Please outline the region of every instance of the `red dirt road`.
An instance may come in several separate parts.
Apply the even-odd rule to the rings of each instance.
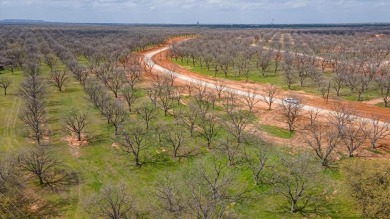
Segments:
[[[277,97],[281,98],[293,96],[303,100],[304,105],[307,105],[329,110],[335,110],[337,106],[344,105],[350,107],[356,116],[368,118],[378,118],[382,121],[390,121],[390,109],[377,107],[366,103],[350,101],[333,100],[329,100],[328,103],[320,97],[300,91],[281,91]],[[254,83],[250,83],[242,81],[236,81],[216,78],[202,75],[189,71],[189,70],[171,62],[166,56],[167,50],[154,56],[153,60],[156,64],[168,69],[174,69],[175,72],[188,76],[192,78],[213,83],[219,83],[222,81],[225,86],[231,88],[238,90],[247,91],[255,88],[257,94],[264,94],[261,90],[266,84]],[[270,124],[282,127],[286,127],[283,123],[281,115],[277,115],[274,111],[264,111],[265,105],[261,103],[258,108],[262,108],[262,111],[259,116],[264,124]],[[304,146],[302,133],[298,133],[293,139],[289,140],[276,139],[264,133],[267,140],[272,140],[285,145],[289,145],[291,144],[299,146]],[[155,48],[143,52],[140,54],[145,54],[160,49],[169,45],[174,42],[182,41],[189,38],[184,37],[172,39],[165,44]],[[359,156],[376,157],[390,157],[385,151],[381,156],[361,149],[359,152]],[[382,144],[381,150],[388,151],[390,141],[386,139]],[[304,118],[301,122],[303,123]]]

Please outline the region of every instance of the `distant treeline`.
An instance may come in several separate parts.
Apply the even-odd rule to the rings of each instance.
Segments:
[[[324,24],[195,24],[167,24],[145,23],[134,24],[128,23],[129,24],[123,23],[77,23],[55,22],[51,22],[40,20],[11,19],[5,19],[0,21],[0,24],[36,24],[47,25],[52,24],[61,25],[59,24],[68,25],[90,25],[94,26],[98,25],[105,26],[126,26],[149,27],[185,27],[192,28],[190,27],[209,28],[217,28],[240,29],[253,29],[260,28],[301,29],[321,29],[326,28],[327,30],[331,29],[338,30],[370,31],[375,30],[382,30],[388,33],[390,32],[390,23],[348,23],[334,24],[330,23]]]

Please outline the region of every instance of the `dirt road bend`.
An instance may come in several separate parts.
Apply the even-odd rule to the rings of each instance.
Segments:
[[[179,73],[181,72],[176,70],[172,71],[158,64],[153,61],[153,57],[168,50],[170,46],[166,46],[155,50],[149,51],[144,54],[144,62],[153,68],[153,70],[166,74],[171,74],[181,80],[200,85],[205,86],[211,89],[217,89],[218,82],[193,76],[194,75]],[[335,113],[336,111],[325,107],[316,105],[310,104],[303,104],[302,109],[308,111],[320,111],[320,114],[324,114]],[[224,91],[233,93],[239,95],[245,96],[249,94],[245,89],[238,89],[236,85],[235,89],[227,84]],[[389,119],[390,113],[389,109],[380,110],[380,119],[382,120],[381,125],[385,125],[385,121]],[[358,115],[360,116],[355,115],[356,118],[360,118],[368,122],[371,122],[370,111],[367,112],[367,107],[361,107],[365,108],[361,114],[365,114],[365,116]],[[269,98],[256,92],[255,98],[260,99]],[[283,98],[276,98],[274,103],[278,104],[282,104]],[[355,109],[354,103],[352,106]],[[377,109],[374,111],[378,111]],[[376,114],[372,114],[376,116]]]

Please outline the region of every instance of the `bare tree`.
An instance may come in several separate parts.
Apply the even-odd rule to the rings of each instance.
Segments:
[[[155,107],[150,104],[144,103],[142,106],[136,109],[137,114],[145,121],[146,128],[148,131],[150,124],[150,123],[157,115],[157,111]]]
[[[44,56],[44,61],[45,63],[50,69],[52,71],[54,70],[58,63],[58,60],[56,56],[50,53]]]
[[[213,92],[208,92],[206,95],[206,99],[205,99],[208,105],[210,105],[211,103],[212,109],[215,109],[215,104],[217,100],[217,95]]]
[[[274,72],[276,76],[278,69],[278,68],[282,59],[283,55],[282,57],[282,53],[280,49],[278,49],[278,50],[274,55],[274,67],[275,65]]]
[[[309,56],[304,56],[297,54],[295,55],[296,61],[296,65],[299,79],[300,83],[300,86],[303,87],[304,85],[305,80],[309,77],[308,70],[309,66],[310,58]]]
[[[142,65],[142,58],[141,58],[137,56],[131,56],[130,61],[130,66],[126,71],[126,76],[125,78],[128,84],[130,85],[131,89],[135,89],[136,84],[138,84],[141,80],[142,75],[143,71],[143,66],[145,69],[145,71],[151,71],[153,67],[152,65],[149,69],[149,65]]]
[[[4,90],[4,95],[7,95],[7,90],[12,83],[12,80],[9,78],[5,77],[1,77],[0,80],[0,88],[1,86]]]
[[[42,148],[39,148],[28,152],[24,154],[19,158],[20,162],[20,166],[21,170],[27,172],[37,178],[39,182],[39,185],[43,187],[48,186],[54,190],[57,190],[64,186],[68,186],[74,184],[78,182],[77,176],[73,173],[69,173],[65,171],[61,166],[60,162],[50,157]]]
[[[353,117],[342,130],[342,139],[348,151],[348,157],[352,157],[355,151],[363,145],[366,140],[368,136],[368,133],[366,128],[367,124],[364,120]]]
[[[311,163],[308,155],[302,154],[304,155],[299,155],[293,156],[286,158],[281,158],[281,164],[283,169],[276,172],[278,180],[275,186],[275,191],[285,197],[289,203],[291,212],[294,213],[304,210],[313,199],[313,196],[316,194],[311,190],[317,185],[315,181],[319,171]]]
[[[341,95],[340,92],[344,85],[345,85],[346,81],[346,77],[345,72],[339,72],[341,73],[336,72],[336,75],[333,77],[332,86],[336,92],[336,96],[340,96]]]
[[[238,75],[240,76],[242,74],[245,78],[245,80],[247,83],[249,79],[253,74],[253,72],[251,72],[249,66],[250,68],[249,63],[248,61],[245,61],[241,63],[243,64],[238,66],[241,66],[238,68],[242,71],[240,72],[242,73]]]
[[[204,101],[205,98],[207,93],[207,88],[206,84],[202,83],[196,83],[194,87],[197,92],[196,97],[196,99],[200,101]]]
[[[157,197],[160,202],[161,208],[176,218],[218,218],[231,216],[227,210],[228,204],[237,200],[241,197],[239,193],[229,191],[233,188],[235,181],[235,175],[233,171],[225,167],[225,165],[218,161],[214,160],[212,165],[206,165],[202,162],[198,162],[190,169],[185,169],[181,171],[179,177],[175,178],[171,176],[167,177],[163,182],[157,185]]]
[[[359,72],[355,72],[356,75],[357,73],[357,77],[353,77],[355,78],[351,80],[357,80],[357,88],[356,86],[355,90],[358,94],[358,99],[359,101],[363,100],[362,96],[364,92],[368,90],[370,81],[370,78],[362,72],[362,70]]]
[[[376,149],[377,143],[378,141],[383,139],[390,135],[390,123],[388,122],[383,122],[382,125],[378,118],[371,119],[370,126],[367,131],[368,131],[368,137],[370,141],[371,145],[373,149]]]
[[[234,166],[239,163],[243,159],[239,156],[241,156],[241,144],[236,141],[235,138],[233,141],[228,135],[227,137],[217,142],[216,147],[218,151],[220,151],[221,154],[225,155],[228,159],[229,166]]]
[[[131,126],[126,129],[117,137],[117,141],[120,145],[121,149],[127,154],[131,154],[134,160],[134,164],[136,167],[140,167],[143,163],[142,158],[143,151],[144,151],[149,148],[150,145],[148,144],[146,140],[148,136],[148,131],[145,129],[136,124],[137,121],[134,121],[134,125]]]
[[[37,142],[38,146],[41,142],[41,139],[44,132],[45,114],[45,103],[44,101],[45,87],[41,79],[36,76],[30,76],[22,82],[21,86],[19,90],[20,95],[24,98],[25,102],[25,107],[19,116],[22,121],[28,126],[33,133],[33,137]]]
[[[211,148],[211,146],[212,142],[217,135],[220,129],[218,123],[216,122],[216,118],[215,118],[211,116],[203,116],[198,120],[197,125],[200,128],[197,130],[199,135],[207,141],[207,147],[210,148]]]
[[[199,116],[201,116],[197,106],[192,102],[191,101],[188,105],[188,108],[182,113],[182,117],[183,122],[188,128],[190,132],[191,138],[193,135],[193,133],[195,129],[196,124],[198,120]]]
[[[194,83],[192,82],[186,82],[185,85],[184,85],[187,90],[189,96],[190,96],[191,98],[192,94],[194,87]]]
[[[160,208],[161,208],[174,216],[176,218],[182,218],[183,214],[185,213],[184,211],[186,207],[185,205],[185,201],[182,193],[177,191],[177,185],[179,180],[172,174],[168,174],[162,178],[155,187],[156,189],[155,195],[159,201]]]
[[[228,111],[227,114],[227,119],[225,123],[227,130],[231,135],[235,137],[236,141],[240,144],[244,139],[244,133],[245,129],[253,118],[252,118],[251,114],[244,111],[238,110],[240,111]]]
[[[257,147],[254,153],[251,153],[245,152],[245,163],[250,170],[255,183],[255,185],[259,185],[263,182],[264,182],[265,173],[265,169],[269,159],[270,159],[270,149],[265,145],[256,145]]]
[[[341,139],[348,152],[348,156],[351,157],[355,154],[353,153],[364,144],[368,137],[367,127],[367,123],[364,119],[353,116],[353,114],[351,110],[343,106],[339,106],[335,113],[332,113],[332,117],[330,123],[336,128]]]
[[[222,81],[220,81],[216,84],[215,85],[215,89],[217,92],[218,99],[221,99],[221,96],[225,89],[225,86]]]
[[[110,77],[105,81],[105,85],[114,93],[115,98],[118,98],[118,94],[124,83],[125,76],[123,71],[119,70],[113,70],[115,71],[111,72]]]
[[[44,96],[46,92],[46,87],[43,79],[37,76],[29,76],[23,80],[19,89],[19,94],[25,99],[43,99]]]
[[[75,79],[79,81],[81,83],[79,84],[85,85],[85,83],[88,77],[89,73],[84,67],[80,65],[75,61],[76,62],[73,62],[68,66],[70,71],[73,73]]]
[[[1,196],[0,203],[0,214],[2,218],[37,218],[60,217],[60,211],[58,208],[58,204],[54,201],[48,200],[41,197],[43,191],[40,189],[33,191],[30,183],[26,179],[35,177],[30,172],[26,172],[21,169],[21,156],[17,156],[7,153],[2,154],[0,161],[0,192]],[[53,187],[54,191],[58,191],[62,188],[57,184],[59,186]],[[30,209],[32,205],[35,209]]]
[[[111,111],[112,113],[110,118],[110,122],[114,127],[114,131],[115,135],[118,135],[118,132],[119,130],[123,125],[126,120],[127,116],[128,116],[125,110],[121,101],[117,100],[116,100],[110,104],[113,104],[110,106],[112,110]]]
[[[94,195],[87,200],[86,209],[89,214],[101,217],[113,219],[129,218],[133,218],[135,214],[135,209],[134,202],[131,196],[128,191],[127,187],[122,183],[116,185],[107,185],[100,190],[98,195]]]
[[[196,103],[193,105],[196,106],[196,109],[200,116],[205,116],[210,110],[211,104],[209,98],[209,97],[213,97],[208,94],[208,93],[205,85],[199,85],[195,88],[199,91],[195,97],[195,101],[192,103]]]
[[[226,208],[228,203],[238,198],[236,194],[228,194],[229,189],[233,185],[235,176],[233,172],[227,170],[222,163],[218,161],[214,161],[212,167],[208,168],[203,164],[199,164],[197,168],[190,170],[184,179],[186,188],[190,195],[187,199],[187,204],[190,211],[189,213],[192,217],[203,218],[221,217]]]
[[[390,103],[390,73],[387,73],[387,74],[376,77],[375,81],[377,82],[378,88],[378,92],[382,98],[385,108],[390,106],[389,101]]]
[[[305,131],[305,138],[304,142],[313,149],[317,156],[320,160],[322,166],[329,166],[334,160],[332,154],[337,145],[341,141],[341,137],[338,131],[333,129],[335,127],[329,127],[329,125],[325,125],[318,121],[320,114],[319,116],[320,111],[310,111],[309,117],[310,119],[309,124],[306,125],[304,129]]]
[[[162,76],[160,75],[156,75],[154,79],[154,83],[151,89],[151,90],[155,95],[155,101],[162,107],[164,111],[164,115],[167,116],[168,110],[172,108],[174,102],[175,96],[175,94],[173,84],[176,77],[175,75],[169,72],[167,72],[167,74]]]
[[[331,83],[331,82],[326,80],[326,79],[325,79],[318,82],[318,90],[321,92],[322,96],[323,99],[327,101],[325,102],[328,103],[330,93]]]
[[[98,103],[100,98],[103,96],[104,96],[104,87],[100,84],[98,80],[94,80],[90,79],[92,80],[87,80],[86,85],[85,83],[84,90],[85,92],[88,96],[88,100],[92,102],[96,107],[98,107]]]
[[[164,87],[159,87],[159,89],[157,92],[157,96],[159,105],[163,108],[164,112],[164,115],[167,116],[168,114],[168,109],[169,111],[172,107],[174,102],[174,89],[168,86],[162,86]]]
[[[56,69],[50,72],[50,74],[51,84],[58,88],[58,89],[61,93],[63,91],[63,87],[68,79],[67,73],[66,70],[62,70]]]
[[[0,193],[2,197],[0,201],[0,215],[4,218],[20,218],[32,216],[41,216],[39,215],[33,215],[29,212],[30,208],[29,207],[37,201],[33,196],[25,194],[27,189],[26,183],[21,171],[18,171],[18,159],[13,155],[8,153],[4,153],[0,159]],[[39,207],[37,210],[38,211],[42,210]]]
[[[262,52],[261,57],[261,63],[260,61],[261,71],[264,78],[265,76],[265,74],[266,70],[270,64],[270,62],[272,58],[272,51],[270,51],[264,52],[266,51]]]
[[[228,92],[224,98],[222,104],[224,108],[224,111],[227,113],[234,111],[239,105],[239,99],[238,95],[234,93]]]
[[[115,107],[115,101],[113,100],[112,99],[110,95],[104,91],[103,91],[99,97],[98,95],[97,101],[95,105],[96,107],[106,119],[107,120],[107,124],[109,124],[111,123],[111,119],[113,115]]]
[[[192,151],[185,151],[185,148],[188,143],[188,133],[182,131],[181,127],[175,126],[177,127],[168,127],[163,133],[163,137],[164,141],[169,147],[172,152],[172,156],[175,158],[179,158],[188,156],[191,152]]]
[[[272,85],[267,85],[264,89],[265,93],[266,91],[267,96],[264,96],[262,99],[262,101],[266,103],[268,106],[268,110],[271,110],[272,108],[272,104],[274,103],[275,99],[274,99],[277,94],[279,93],[279,90],[276,86]]]
[[[132,108],[138,97],[136,93],[136,90],[133,89],[129,86],[125,86],[122,90],[121,88],[121,93],[126,102],[128,106],[129,111],[131,112],[132,110]]]
[[[284,56],[283,71],[283,75],[285,79],[286,83],[288,87],[288,89],[291,89],[291,85],[292,85],[294,81],[293,68],[294,57],[293,54],[287,53],[286,52]]]
[[[295,130],[295,123],[298,118],[299,118],[303,105],[298,102],[299,103],[291,103],[284,100],[283,100],[281,105],[280,106],[280,110],[284,116],[287,120],[289,131],[292,132]]]
[[[72,110],[72,111],[65,115],[64,120],[65,125],[67,130],[68,130],[73,133],[76,133],[78,141],[82,141],[81,136],[83,130],[86,126],[88,122],[87,121],[87,115],[85,112],[81,113],[76,111],[77,110]]]
[[[256,94],[256,89],[250,89],[252,90],[247,90],[246,94],[243,96],[244,102],[248,108],[249,112],[252,113],[253,111],[254,106],[262,100],[258,98]]]
[[[152,103],[153,103],[154,108],[158,107],[157,106],[158,94],[158,89],[155,89],[155,87],[150,87],[152,88],[147,88],[146,91],[147,95]]]
[[[40,73],[40,68],[39,64],[34,61],[30,61],[28,62],[27,62],[22,66],[24,74],[27,76],[31,76],[30,77],[34,76],[38,76]]]

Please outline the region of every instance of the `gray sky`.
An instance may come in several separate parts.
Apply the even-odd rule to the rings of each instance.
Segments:
[[[379,22],[390,22],[390,0],[77,0],[0,0],[0,19],[33,19],[50,21],[69,22],[118,23],[170,23],[189,24],[198,22],[206,24],[225,23],[270,24],[273,19],[275,24],[312,23],[336,23]]]

